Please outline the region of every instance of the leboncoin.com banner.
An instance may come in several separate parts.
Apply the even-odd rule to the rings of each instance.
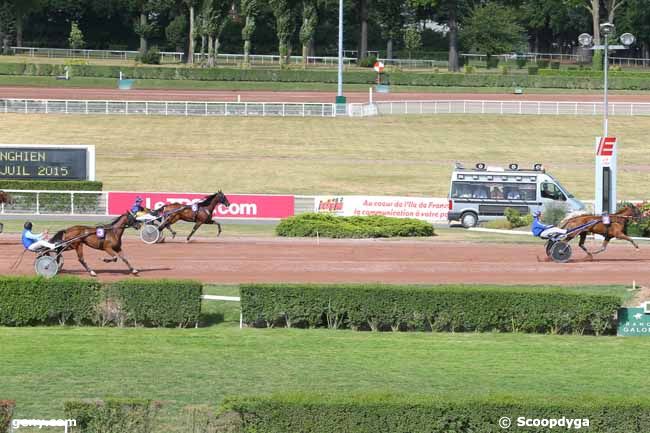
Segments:
[[[341,216],[358,216],[379,215],[402,218],[414,218],[434,222],[447,221],[448,207],[448,200],[444,198],[418,197],[380,196],[317,196],[315,202],[315,212],[330,213]]]
[[[222,218],[247,218],[254,219],[265,218],[276,219],[289,217],[294,215],[294,197],[282,195],[258,195],[226,194],[231,206],[218,205],[212,215]],[[150,209],[155,209],[165,204],[172,203],[179,203],[187,205],[197,202],[204,198],[207,194],[182,193],[121,192],[108,192],[108,212],[112,215],[119,215],[132,207],[137,196],[140,196],[144,201],[142,205]]]

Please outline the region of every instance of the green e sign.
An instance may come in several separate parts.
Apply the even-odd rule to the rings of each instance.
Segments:
[[[647,308],[639,307],[635,307],[633,308],[620,308],[618,311],[618,323],[617,336],[650,336],[650,312],[646,312]]]

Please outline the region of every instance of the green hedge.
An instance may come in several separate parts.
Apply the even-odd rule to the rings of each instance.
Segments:
[[[218,410],[230,430],[245,433],[285,433],[290,432],[313,433],[330,433],[334,432],[361,433],[389,432],[394,433],[495,433],[503,431],[518,433],[527,432],[582,430],[592,433],[626,433],[650,431],[650,403],[647,398],[597,401],[592,399],[564,400],[517,399],[497,396],[483,399],[444,399],[440,397],[380,395],[361,395],[345,397],[315,395],[286,395],[226,398]],[[571,420],[571,429],[561,425],[551,429],[518,426],[519,417],[541,424],[543,419],[560,419]],[[498,423],[502,417],[509,417],[513,426],[503,430]]]
[[[240,286],[241,306],[244,322],[252,326],[317,327],[386,330],[481,331],[548,333],[590,333],[598,335],[615,332],[614,314],[621,304],[620,299],[614,296],[583,294],[551,287],[439,286],[422,287],[378,285],[247,284]]]
[[[57,323],[64,324],[70,322],[78,324],[92,321],[95,307],[99,303],[100,291],[100,283],[95,280],[82,279],[71,277],[64,277],[52,279],[47,279],[36,277],[0,277],[0,325],[19,326],[32,325],[42,323]]]
[[[415,219],[407,218],[392,218],[378,215],[370,216],[339,217],[331,214],[308,213],[284,219],[277,225],[275,231],[278,236],[295,237],[313,237],[317,236],[335,238],[369,238],[392,237],[434,236],[434,229],[431,223]]]
[[[139,399],[107,399],[103,400],[73,400],[64,402],[64,411],[66,419],[75,419],[77,424],[73,431],[80,433],[150,433],[156,431],[154,422],[160,407],[159,403],[151,400]]]
[[[10,424],[15,406],[15,401],[11,400],[0,400],[0,433],[8,433],[10,430]]]
[[[67,191],[101,191],[103,187],[103,183],[99,181],[61,181],[39,180],[0,180],[0,189],[27,190],[44,190]]]
[[[142,79],[224,81],[337,83],[337,72],[330,70],[300,70],[256,69],[168,67],[135,67],[88,65],[72,65],[72,76],[91,77],[118,78],[120,70],[129,78]],[[569,71],[540,69],[539,75],[525,74],[504,75],[497,73],[464,74],[444,73],[397,72],[389,73],[388,81],[393,85],[422,86],[498,87],[557,88],[584,89],[602,89],[603,81],[601,76],[592,76],[581,71]],[[18,75],[55,76],[63,73],[63,65],[0,63],[0,75]],[[611,90],[650,90],[650,81],[645,73],[613,72],[609,85]],[[349,84],[375,84],[376,74],[372,71],[344,72],[344,81]],[[543,66],[543,62],[538,62],[538,66]]]
[[[0,325],[13,326],[25,326],[39,324],[65,323],[106,325],[111,324],[124,326],[128,324],[162,326],[185,326],[197,322],[200,314],[202,288],[201,283],[189,280],[128,280],[102,285],[97,280],[72,277],[59,277],[51,279],[45,279],[37,277],[0,277]]]
[[[121,303],[121,307],[127,314],[128,321],[137,324],[150,324],[156,326],[166,326],[175,325],[183,327],[198,322],[201,309],[200,299],[202,292],[202,284],[196,281],[182,280],[161,280],[157,281],[145,280],[123,280],[111,284],[106,288],[108,298],[117,300]]]

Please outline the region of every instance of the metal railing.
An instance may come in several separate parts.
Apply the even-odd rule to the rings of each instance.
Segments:
[[[308,117],[331,117],[337,115],[336,104],[331,103],[257,102],[185,102],[163,101],[113,101],[91,100],[46,100],[24,99],[0,99],[0,113],[46,114],[123,115],[195,116],[253,116]]]
[[[27,47],[11,47],[11,50],[14,55],[20,55],[34,57],[61,58],[86,59],[100,59],[123,60],[135,60],[140,51],[106,50],[72,49],[44,48]],[[184,52],[160,52],[161,58],[161,62],[168,63],[179,63],[183,61]]]
[[[280,55],[267,55],[251,54],[249,57],[249,63],[256,65],[278,65],[280,62]],[[217,64],[229,64],[238,65],[244,62],[244,54],[220,54],[217,55]],[[307,59],[307,65],[326,65],[333,66],[338,63],[338,57],[316,56],[309,56]],[[303,56],[289,56],[289,64],[303,64]],[[204,53],[194,53],[194,60],[198,63],[208,58],[208,55]],[[343,63],[349,65],[357,62],[357,58],[343,57]]]
[[[438,100],[436,101],[401,101],[379,102],[372,104],[349,104],[348,111],[351,116],[387,115],[458,114],[482,114],[517,115],[603,115],[603,102],[564,102],[542,101],[502,101],[480,100]],[[650,116],[650,103],[618,103],[608,103],[610,115],[625,116]]]
[[[91,215],[108,216],[107,197],[107,192],[89,191],[54,191],[32,190],[3,190],[12,196],[12,204],[4,203],[0,205],[0,214],[56,215]]]

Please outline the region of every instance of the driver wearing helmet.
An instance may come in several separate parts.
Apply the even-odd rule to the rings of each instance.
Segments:
[[[539,237],[543,239],[547,239],[554,235],[564,234],[568,231],[560,228],[549,224],[549,225],[544,224],[540,221],[542,216],[542,210],[536,210],[533,214],[533,223],[531,229],[533,236]]]
[[[152,215],[151,216],[150,212],[148,208],[142,206],[143,199],[139,196],[137,196],[133,205],[130,210],[136,217],[137,220],[142,221],[148,221],[157,218]]]
[[[32,233],[33,226],[31,222],[27,221],[24,225],[24,229],[21,237],[22,243],[25,248],[31,251],[35,251],[41,248],[45,248],[52,249],[56,248],[56,245],[49,242],[48,243],[46,239],[48,232],[46,229],[43,233],[36,234]]]

